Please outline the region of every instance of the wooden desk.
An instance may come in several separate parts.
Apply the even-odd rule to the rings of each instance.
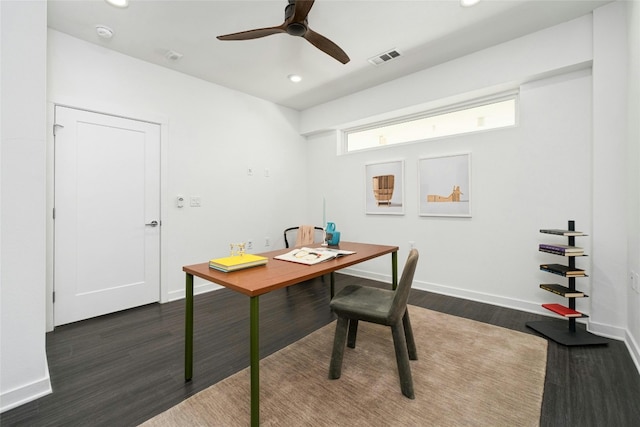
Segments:
[[[251,426],[259,426],[259,296],[266,293],[327,274],[332,272],[331,283],[333,287],[333,272],[386,254],[392,254],[392,283],[394,290],[397,285],[397,246],[390,246],[345,242],[340,242],[340,249],[352,250],[356,253],[311,266],[273,259],[274,256],[289,252],[291,248],[259,254],[269,258],[267,265],[250,268],[229,273],[224,273],[208,267],[208,262],[182,267],[186,274],[185,355],[185,381],[191,380],[193,373],[193,301],[194,295],[193,278],[196,276],[244,294],[250,297],[250,370],[251,392]]]

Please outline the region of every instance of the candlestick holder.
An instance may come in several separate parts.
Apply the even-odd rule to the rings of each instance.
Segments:
[[[323,237],[321,246],[325,247],[328,246],[327,240],[327,236],[326,227],[323,227]]]

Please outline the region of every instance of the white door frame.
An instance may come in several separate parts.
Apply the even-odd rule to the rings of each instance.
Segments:
[[[163,231],[160,235],[160,303],[165,303],[169,301],[167,273],[167,257],[169,252],[165,244],[169,239],[163,238],[168,232],[168,221],[164,221],[167,217],[170,199],[167,195],[168,177],[168,117],[156,113],[133,111],[127,107],[96,105],[85,100],[62,100],[48,102],[47,109],[47,158],[46,173],[47,177],[46,226],[47,233],[46,254],[46,332],[54,330],[54,308],[53,303],[54,281],[53,261],[54,249],[54,223],[53,219],[54,197],[54,139],[55,107],[59,106],[135,120],[148,122],[160,125],[160,216],[163,220]],[[120,111],[118,114],[113,111]]]

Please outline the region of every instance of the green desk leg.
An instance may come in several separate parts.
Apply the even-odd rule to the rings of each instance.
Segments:
[[[250,381],[251,403],[251,427],[258,427],[260,418],[259,407],[259,396],[260,392],[259,379],[259,303],[258,296],[250,297]]]
[[[192,379],[193,367],[193,302],[194,296],[193,275],[188,273],[186,274],[185,295],[186,299],[185,318],[185,381],[189,381]]]
[[[330,298],[333,299],[335,292],[335,272],[331,272],[330,275]]]
[[[398,283],[398,266],[397,255],[397,251],[393,252],[392,253],[392,288],[394,291],[397,287]]]

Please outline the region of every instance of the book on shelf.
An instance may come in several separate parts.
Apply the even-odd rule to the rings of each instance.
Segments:
[[[540,229],[541,234],[542,233],[551,234],[565,236],[583,236],[584,234],[583,232],[579,231],[572,230],[558,229]]]
[[[558,264],[543,264],[539,266],[541,270],[560,275],[568,277],[575,277],[586,276],[585,271],[581,269],[564,265]]]
[[[577,311],[567,307],[560,304],[550,303],[542,304],[542,307],[554,312],[565,317],[583,317],[583,314]]]
[[[539,244],[539,251],[546,252],[566,256],[580,256],[584,255],[584,249],[580,247],[566,245],[554,244]]]
[[[565,286],[558,284],[539,284],[540,288],[564,297],[569,298],[574,298],[587,297],[583,292],[576,290],[572,290]]]
[[[252,254],[248,254],[243,254],[209,260],[209,268],[210,268],[225,272],[230,272],[243,269],[267,264],[268,258],[261,256]]]
[[[310,248],[305,247],[301,248],[298,248],[281,255],[275,256],[274,259],[299,263],[308,265],[312,265],[327,261],[342,256],[353,254],[356,252],[354,251],[343,250],[331,248]]]
[[[585,256],[584,252],[573,252],[555,251],[553,250],[540,248],[539,250],[540,252],[551,253],[551,254],[563,256],[568,257],[572,257]]]

